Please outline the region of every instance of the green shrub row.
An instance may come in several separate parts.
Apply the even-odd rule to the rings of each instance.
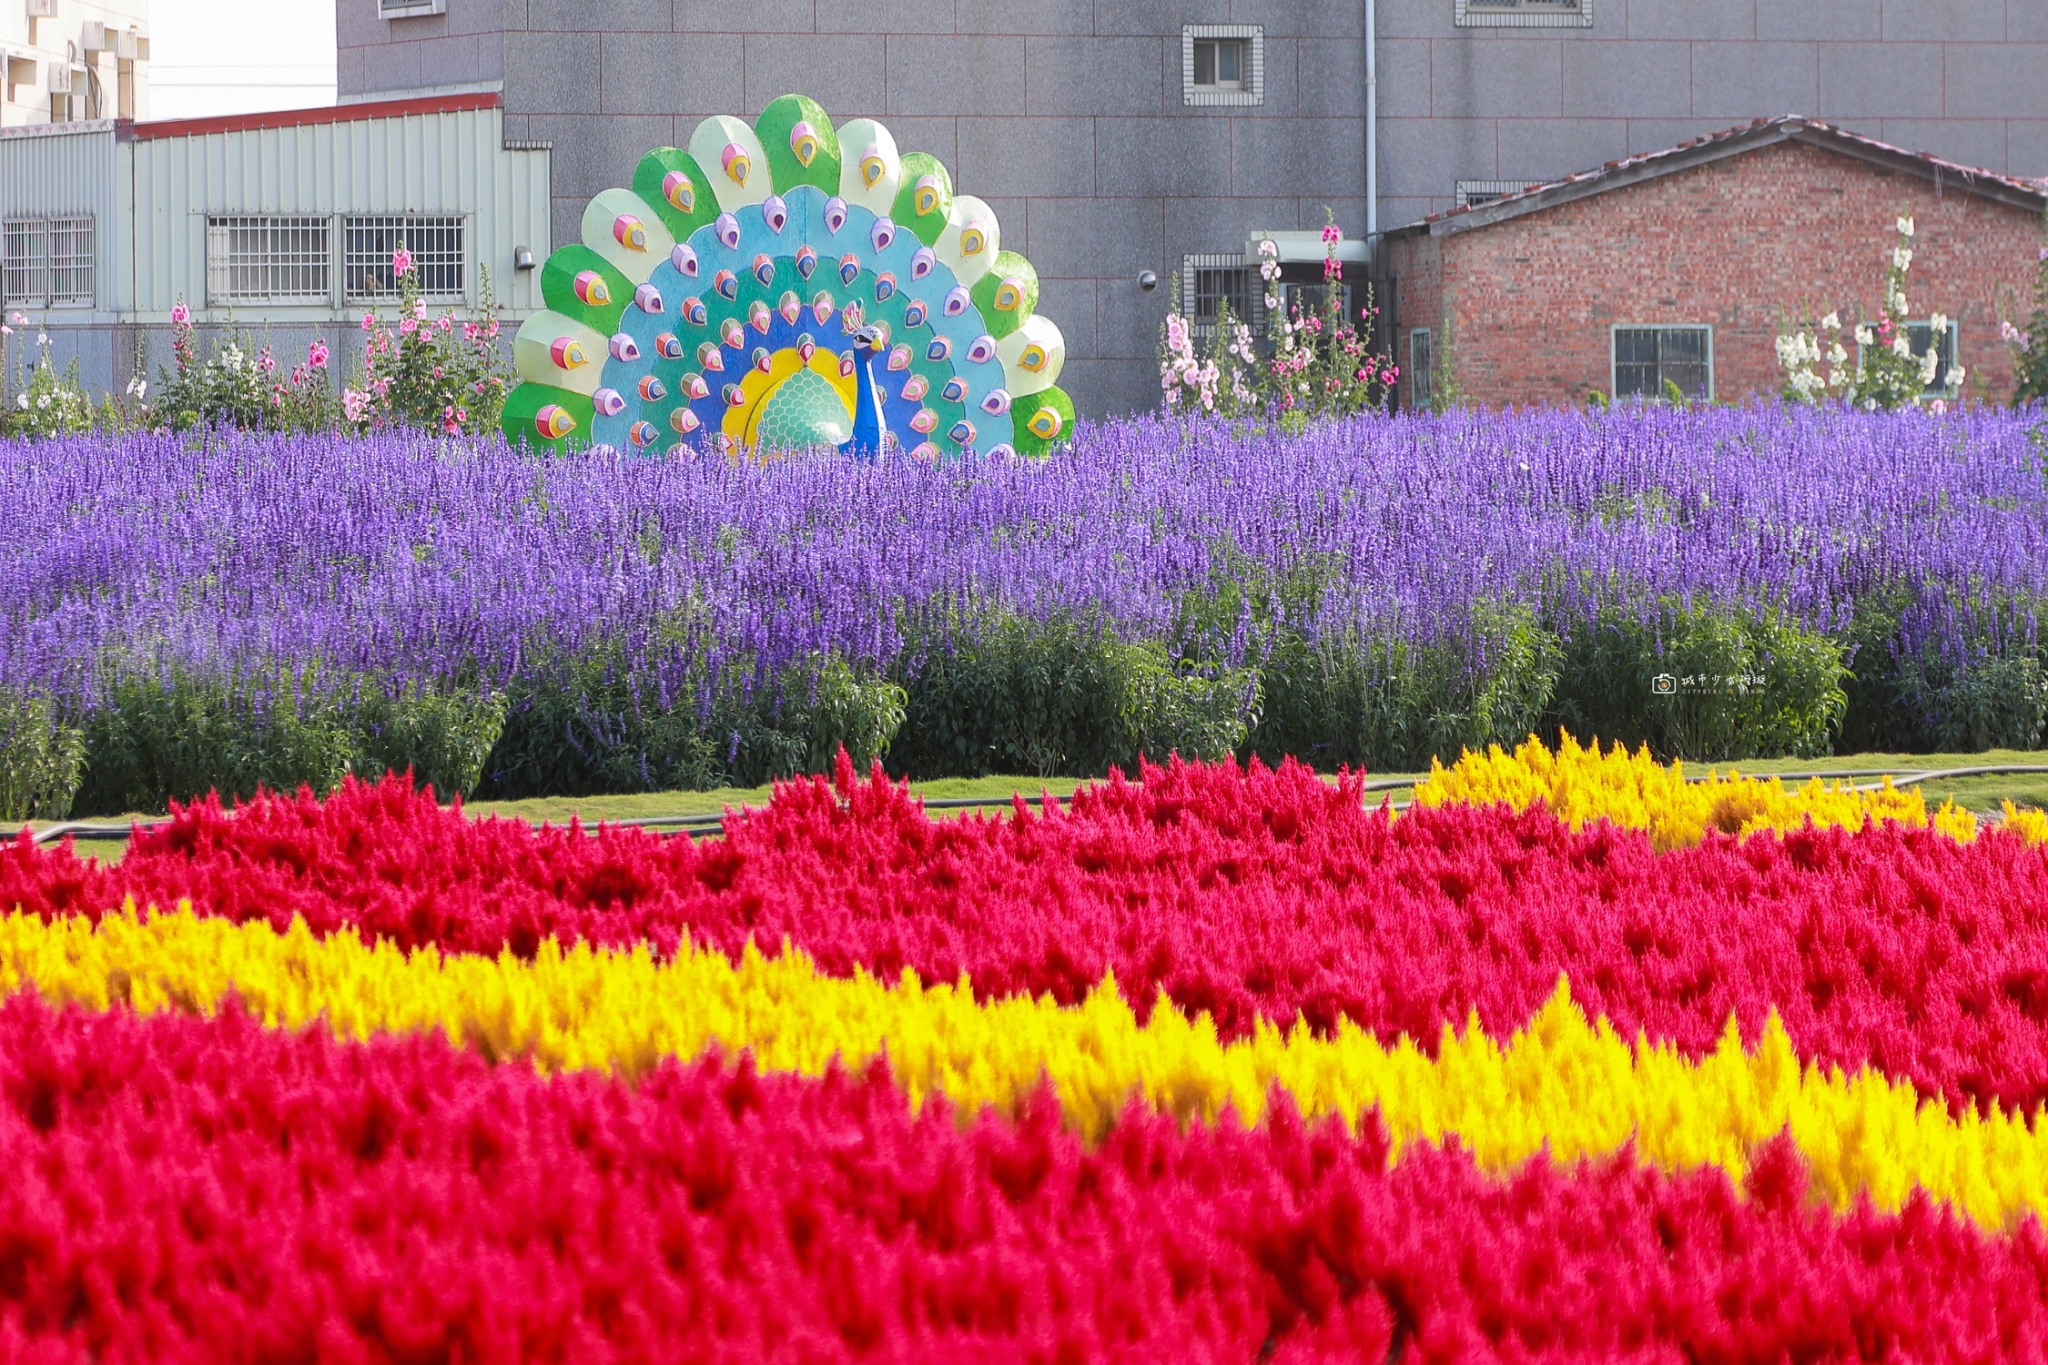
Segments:
[[[236,680],[125,678],[91,714],[66,718],[41,699],[0,694],[0,820],[161,810],[167,800],[217,790],[231,798],[407,768],[439,792],[499,798],[741,786],[829,768],[837,751],[916,776],[1097,775],[1144,757],[1300,756],[1321,768],[1415,771],[1467,748],[1558,732],[1647,745],[1660,756],[1714,761],[1851,751],[1962,751],[2039,746],[2048,727],[2048,669],[2025,633],[2009,629],[1962,661],[1895,653],[1899,616],[1874,608],[1836,638],[1779,614],[1662,600],[1564,625],[1523,606],[1479,603],[1465,629],[1419,645],[1341,631],[1309,638],[1284,623],[1312,618],[1319,571],[1267,583],[1240,567],[1188,601],[1169,640],[1130,640],[1093,616],[1037,622],[1000,614],[934,631],[887,674],[827,655],[781,675],[772,686],[663,699],[615,647],[588,652],[498,695],[476,686],[433,689],[281,672]]]

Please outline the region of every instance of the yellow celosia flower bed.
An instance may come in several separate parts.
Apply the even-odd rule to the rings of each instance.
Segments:
[[[1108,979],[1080,1006],[1061,1008],[1046,998],[976,1002],[967,986],[822,977],[803,953],[727,958],[686,949],[674,958],[545,943],[533,961],[367,946],[349,931],[318,939],[297,921],[287,933],[180,912],[139,916],[132,907],[101,922],[13,915],[0,922],[0,988],[103,1009],[121,1000],[141,1012],[217,1010],[232,996],[271,1026],[324,1025],[346,1039],[400,1031],[433,1031],[499,1059],[523,1059],[546,1071],[589,1067],[626,1075],[713,1047],[750,1050],[762,1068],[819,1075],[835,1062],[857,1069],[883,1054],[914,1102],[939,1093],[964,1109],[1009,1108],[1048,1077],[1072,1123],[1097,1136],[1134,1097],[1188,1120],[1215,1120],[1227,1106],[1254,1122],[1277,1085],[1310,1117],[1339,1113],[1350,1123],[1376,1105],[1397,1144],[1457,1139],[1488,1169],[1506,1169],[1544,1150],[1561,1161],[1615,1151],[1633,1139],[1642,1158],[1666,1169],[1712,1164],[1740,1177],[1756,1145],[1788,1128],[1820,1187],[1838,1206],[1866,1193],[1880,1209],[1896,1209],[1916,1187],[1995,1228],[2028,1211],[2048,1214],[2048,1136],[2011,1114],[1953,1116],[1882,1075],[1803,1068],[1775,1016],[1751,1050],[1732,1031],[1698,1062],[1584,1019],[1564,983],[1534,1021],[1503,1044],[1471,1023],[1462,1035],[1446,1030],[1433,1059],[1405,1038],[1389,1046],[1347,1024],[1328,1037],[1265,1025],[1245,1041],[1222,1043],[1206,1016],[1189,1017],[1162,999],[1143,1027]]]
[[[1659,764],[1645,747],[1632,754],[1618,743],[1605,752],[1564,735],[1556,752],[1532,736],[1511,754],[1494,745],[1483,754],[1468,751],[1449,769],[1434,761],[1430,775],[1415,787],[1414,802],[1420,805],[1507,803],[1519,810],[1539,801],[1575,829],[1598,819],[1649,831],[1658,850],[1698,845],[1708,830],[1737,834],[1798,829],[1810,821],[1817,827],[1859,828],[1867,821],[1891,820],[1935,828],[1965,842],[1976,835],[1974,815],[1948,800],[1931,813],[1918,790],[1897,790],[1887,778],[1877,790],[1857,791],[1849,781],[1828,783],[1817,777],[1790,789],[1780,779],[1711,771],[1704,781],[1687,781],[1684,763]],[[2033,842],[2048,842],[2048,820],[2039,812],[2018,812],[2007,802],[2007,826]]]

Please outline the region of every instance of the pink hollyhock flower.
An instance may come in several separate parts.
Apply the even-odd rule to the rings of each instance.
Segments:
[[[392,253],[392,264],[395,276],[403,276],[411,271],[414,263],[414,257],[402,244]]]
[[[309,364],[316,369],[323,369],[327,367],[330,357],[329,348],[323,339],[316,339],[309,348]]]
[[[170,315],[173,325],[181,327],[187,325],[190,319],[190,310],[184,302],[180,301],[173,306]]]

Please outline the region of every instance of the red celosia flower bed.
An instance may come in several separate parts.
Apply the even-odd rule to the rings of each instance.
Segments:
[[[1479,1174],[1461,1153],[1423,1147],[1389,1168],[1382,1138],[1276,1115],[1258,1130],[1177,1125],[1135,1110],[1093,1150],[1062,1130],[1049,1097],[1015,1123],[985,1116],[964,1128],[939,1104],[913,1118],[886,1077],[766,1078],[715,1061],[663,1067],[634,1087],[586,1073],[548,1079],[422,1038],[338,1044],[323,1032],[267,1031],[233,1010],[221,1018],[58,1013],[18,995],[0,1013],[0,1354],[47,1361],[1019,1360],[1336,1361],[1511,1359],[2038,1359],[2048,1338],[2048,1247],[2037,1224],[1989,1236],[1917,1199],[1895,1218],[1859,1210],[1839,1219],[1805,1202],[1798,1162],[1780,1142],[1740,1194],[1719,1173],[1663,1177],[1623,1159],[1561,1172],[1539,1161],[1508,1182]]]
[[[349,786],[322,805],[307,798],[256,802],[231,818],[207,805],[188,811],[110,870],[20,844],[0,854],[0,900],[47,915],[191,898],[201,912],[286,925],[295,914],[323,932],[345,924],[408,946],[529,954],[544,937],[671,948],[682,935],[735,953],[750,938],[772,953],[786,937],[834,974],[914,968],[930,981],[968,974],[982,996],[1045,992],[1073,1002],[1110,972],[1141,1013],[1162,989],[1182,1008],[1212,1010],[1224,1036],[1243,1036],[1258,1015],[1328,1027],[1342,1014],[1390,1038],[1403,1032],[1428,1043],[1473,1011],[1499,1036],[1523,1024],[1566,975],[1586,1012],[1697,1053],[1711,1048],[1733,1015],[1752,1039],[1775,1007],[1803,1058],[1852,1068],[1866,1063],[1949,1099],[2033,1106],[2048,1095],[2048,852],[1994,832],[1968,844],[1902,826],[1708,841],[1697,849],[1655,853],[1642,833],[1600,827],[1575,835],[1540,810],[1450,807],[1389,818],[1303,770],[1176,767],[1081,794],[1066,813],[935,825],[899,790],[878,782],[799,783],[715,844],[614,829],[599,837],[447,814],[400,785]]]

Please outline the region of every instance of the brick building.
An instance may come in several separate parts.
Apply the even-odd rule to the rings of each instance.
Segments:
[[[1950,365],[1965,367],[1964,393],[2006,400],[2014,382],[2008,354],[1999,339],[1999,306],[2024,311],[2029,306],[2048,186],[1951,163],[1808,119],[1781,116],[1524,190],[1479,207],[1458,209],[1385,234],[1384,262],[1397,303],[1402,362],[1413,380],[1403,401],[1423,401],[1443,373],[1446,321],[1458,386],[1467,398],[1486,405],[1584,403],[1591,394],[1659,396],[1667,378],[1688,393],[1729,400],[1777,391],[1783,385],[1774,346],[1784,316],[1838,310],[1846,323],[1875,316],[1896,215],[1909,213],[1917,226],[1907,290],[1916,351],[1931,345],[1931,314],[1954,318],[1935,387],[1947,390]]]
[[[1181,282],[1197,313],[1228,296],[1241,314],[1254,302],[1244,245],[1256,233],[1319,230],[1327,205],[1350,240],[1490,195],[1791,110],[2006,175],[2048,177],[2048,12],[2038,0],[1088,0],[336,0],[339,87],[343,101],[487,89],[502,92],[507,138],[553,146],[554,243],[573,242],[588,198],[622,180],[646,148],[682,143],[707,114],[754,115],[789,90],[812,94],[836,120],[868,115],[949,165],[959,189],[986,199],[1001,217],[1004,243],[1027,254],[1042,276],[1041,308],[1064,332],[1069,358],[1062,380],[1084,412],[1098,415],[1156,405],[1158,333],[1172,290],[1141,287],[1143,274]]]

